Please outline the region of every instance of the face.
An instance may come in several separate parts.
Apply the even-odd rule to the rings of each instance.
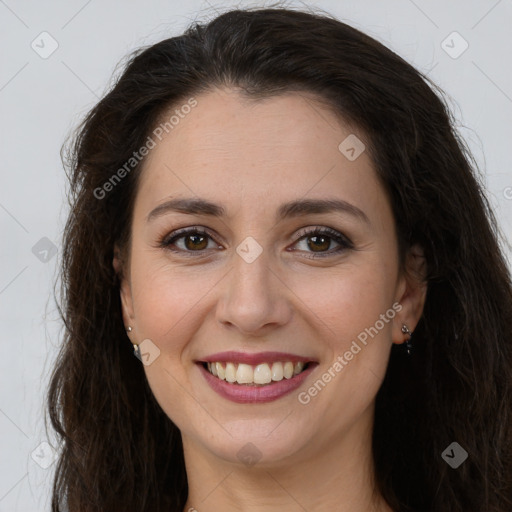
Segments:
[[[293,93],[256,102],[244,99],[236,90],[215,90],[196,97],[197,105],[159,140],[146,158],[134,206],[130,255],[123,269],[121,292],[125,325],[132,325],[131,342],[142,344],[146,359],[144,370],[157,401],[181,432],[185,443],[208,456],[238,463],[245,457],[257,457],[260,464],[290,463],[327,449],[349,431],[369,432],[374,401],[386,371],[391,345],[407,339],[400,331],[403,322],[413,331],[421,312],[424,297],[399,270],[396,234],[391,206],[367,153],[354,143],[354,135],[364,142],[364,135],[344,124],[311,96]],[[202,200],[217,206],[192,208],[191,201],[176,208],[175,199]],[[328,199],[339,208],[324,208]],[[207,362],[212,362],[216,376],[209,372]]]

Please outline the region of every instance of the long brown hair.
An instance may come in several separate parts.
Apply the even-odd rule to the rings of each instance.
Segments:
[[[54,478],[52,510],[76,512],[183,511],[188,490],[180,432],[154,400],[140,362],[134,357],[122,322],[118,277],[112,267],[114,245],[119,244],[125,256],[129,250],[132,208],[143,160],[99,199],[98,190],[141,148],[163,112],[215,86],[240,88],[246,96],[263,98],[289,91],[308,91],[325,101],[340,118],[359,127],[368,136],[370,156],[391,200],[402,256],[414,243],[423,246],[428,272],[428,291],[424,311],[413,337],[415,353],[409,358],[394,344],[385,378],[376,398],[373,450],[378,488],[394,511],[511,512],[512,506],[512,289],[510,274],[501,252],[499,228],[484,194],[474,159],[457,133],[443,93],[424,75],[379,42],[324,13],[275,8],[229,11],[204,24],[193,24],[183,35],[164,40],[132,54],[122,73],[106,96],[88,113],[68,150],[66,165],[69,170],[71,211],[65,228],[63,248],[61,312],[65,327],[64,341],[48,389],[48,414],[63,446]],[[440,455],[454,441],[469,453],[466,462],[453,470]]]

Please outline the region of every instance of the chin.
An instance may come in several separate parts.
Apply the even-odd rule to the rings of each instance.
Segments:
[[[292,425],[286,420],[282,421],[288,413],[285,413],[281,419],[241,419],[223,423],[224,429],[216,429],[217,436],[204,439],[204,427],[200,429],[201,442],[213,455],[228,462],[248,466],[252,466],[256,464],[260,467],[265,466],[269,467],[279,465],[279,463],[291,458],[294,459],[302,453],[303,447],[307,445],[309,439],[314,436],[305,426],[296,422]]]

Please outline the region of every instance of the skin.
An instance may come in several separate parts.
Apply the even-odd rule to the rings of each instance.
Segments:
[[[129,337],[133,344],[149,338],[160,351],[158,358],[144,368],[152,391],[162,408],[182,433],[189,490],[185,511],[329,511],[391,511],[378,492],[373,495],[373,471],[371,447],[375,397],[384,379],[392,343],[401,344],[409,337],[400,331],[404,323],[413,331],[423,311],[426,287],[420,276],[425,262],[419,247],[412,248],[406,261],[409,272],[400,272],[395,225],[390,204],[366,151],[350,162],[337,147],[352,132],[364,141],[364,135],[341,122],[332,112],[305,93],[291,93],[258,101],[244,99],[236,89],[215,89],[196,97],[198,104],[147,155],[134,206],[130,255],[122,261],[117,251],[113,264],[122,277],[120,290],[125,325],[133,327]],[[298,390],[270,403],[236,404],[218,395],[205,381],[195,361],[210,354],[227,350],[252,352],[283,351],[316,359],[320,364]],[[403,307],[308,404],[299,403],[298,392],[308,390],[357,339],[357,335],[374,324],[396,302]],[[369,224],[347,213],[321,213],[274,222],[274,214],[282,203],[295,199],[328,198],[343,199],[365,212]],[[196,196],[221,204],[228,214],[223,218],[169,212],[147,222],[148,213],[171,197]],[[161,238],[179,228],[206,227],[213,237],[196,249],[190,237],[175,241],[174,247],[183,251],[180,255],[158,245]],[[355,248],[333,253],[340,246],[334,239],[316,248],[312,236],[299,239],[296,233],[328,226],[350,238]],[[249,235],[259,243],[263,253],[249,264],[235,252],[238,245]],[[256,446],[260,459],[253,465],[244,464],[236,453],[249,442]],[[312,260],[307,257],[322,252],[332,254]]]

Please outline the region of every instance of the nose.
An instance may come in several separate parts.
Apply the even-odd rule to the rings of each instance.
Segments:
[[[238,330],[245,335],[265,335],[270,330],[278,328],[289,322],[293,314],[292,304],[289,299],[291,292],[275,268],[271,268],[271,263],[264,250],[253,262],[248,262],[236,253],[233,258],[232,267],[223,280],[220,291],[221,295],[218,302],[216,313],[217,321],[229,328]]]

